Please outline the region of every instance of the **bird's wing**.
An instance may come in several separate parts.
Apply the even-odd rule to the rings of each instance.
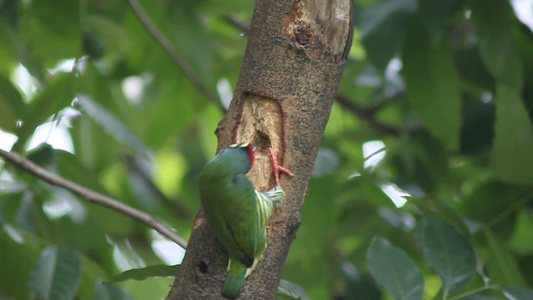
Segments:
[[[259,251],[262,252],[264,248],[265,240],[264,228],[261,228],[257,212],[258,210],[258,203],[256,194],[252,184],[244,174],[229,179],[215,180],[211,179],[208,181],[210,185],[200,184],[200,194],[206,215],[207,215],[212,228],[219,239],[228,251],[230,256],[241,262],[249,268],[252,264]]]
[[[231,182],[232,186],[231,191],[231,198],[240,203],[235,205],[237,208],[224,219],[228,228],[231,228],[233,240],[235,244],[244,254],[244,258],[238,258],[249,267],[250,267],[256,257],[261,254],[264,249],[266,241],[265,232],[265,223],[262,222],[258,212],[265,209],[261,207],[260,201],[258,201],[258,196],[251,183],[244,175],[239,175]]]

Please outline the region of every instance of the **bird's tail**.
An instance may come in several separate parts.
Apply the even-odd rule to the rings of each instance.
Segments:
[[[246,269],[241,272],[236,274],[228,273],[224,285],[222,289],[222,294],[226,297],[232,299],[233,299],[237,298],[241,291],[245,277],[247,272]]]

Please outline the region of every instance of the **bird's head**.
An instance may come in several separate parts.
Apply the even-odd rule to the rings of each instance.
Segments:
[[[230,162],[234,165],[240,168],[243,173],[247,173],[253,166],[255,161],[255,150],[257,149],[257,145],[249,143],[240,143],[231,145],[225,148],[217,154],[217,158],[225,161]]]

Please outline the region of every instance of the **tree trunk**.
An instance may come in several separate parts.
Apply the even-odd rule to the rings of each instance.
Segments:
[[[219,149],[236,142],[252,142],[258,144],[256,163],[249,176],[258,190],[272,189],[274,182],[267,147],[272,146],[279,162],[295,174],[293,178],[281,174],[281,184],[286,193],[283,205],[275,211],[267,229],[268,245],[256,269],[245,281],[240,299],[274,299],[289,249],[301,221],[300,211],[307,193],[311,172],[351,44],[352,30],[351,0],[307,0],[283,1],[259,0],[256,5],[243,64],[233,100],[225,117],[219,124],[216,133],[219,140]],[[213,234],[201,209],[194,222],[194,226],[185,257],[167,299],[220,299],[222,286],[225,278],[228,258],[226,251]]]

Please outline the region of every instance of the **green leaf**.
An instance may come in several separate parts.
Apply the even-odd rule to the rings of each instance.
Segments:
[[[404,66],[403,73],[408,93],[408,101],[431,135],[442,143],[448,150],[455,151],[459,148],[461,119],[461,97],[459,76],[454,64],[453,57],[445,38],[437,44],[433,45],[428,34],[421,25],[417,23],[410,27],[405,40],[402,57]]]
[[[422,299],[424,288],[424,279],[415,263],[412,260],[404,251],[390,244],[388,240],[378,237],[374,237],[367,253],[367,263],[370,269],[372,275],[376,281],[391,293],[395,299],[402,300],[417,300]]]
[[[50,167],[54,165],[56,161],[55,151],[50,145],[46,143],[42,143],[37,147],[28,151],[26,158],[38,165],[44,168]]]
[[[278,287],[278,295],[283,295],[290,296],[292,300],[293,299],[299,299],[306,300],[308,299],[306,294],[302,287],[289,281],[283,279],[282,278]]]
[[[425,219],[418,224],[415,235],[418,244],[421,249],[428,264],[434,268],[442,281],[442,288],[446,294],[464,286],[472,279],[476,272],[476,259],[475,254],[468,240],[453,228],[441,221],[436,219]]]
[[[492,280],[499,283],[504,286],[521,286],[526,287],[527,285],[521,273],[517,263],[513,255],[509,250],[506,244],[502,243],[492,232],[491,229],[483,228],[483,232],[487,240],[489,251],[489,258],[486,260],[488,269]]]
[[[63,248],[50,247],[43,250],[35,268],[32,273],[32,277],[30,285],[30,289],[33,295],[35,295],[35,299],[48,299],[52,300],[73,299],[79,282],[81,271],[81,259],[77,253]]]
[[[143,133],[141,137],[146,144],[151,147],[160,147],[168,142],[169,139],[175,138],[178,133],[181,132],[195,120],[195,116],[198,121],[199,112],[195,110],[194,103],[188,101],[182,102],[175,99],[190,97],[201,97],[189,83],[185,77],[179,77],[178,83],[174,83],[170,82],[164,85],[155,85],[151,84],[146,86],[145,95],[145,99],[150,99],[144,107],[143,119],[141,121],[143,125],[141,129]],[[219,116],[213,116],[216,120],[223,117],[220,113]]]
[[[79,161],[80,157],[72,154],[68,152],[60,150],[53,150],[53,154],[55,155],[56,165],[59,175],[67,179],[92,190],[105,195],[109,195],[109,191],[106,190],[100,183],[98,177],[94,174],[93,170],[89,169]]]
[[[500,182],[502,181],[493,180],[478,185],[470,192],[461,199],[461,212],[464,218],[486,224],[490,227],[492,232],[498,237],[507,238],[515,231],[516,211],[509,210],[511,205],[516,205],[524,198],[523,189]],[[491,202],[486,200],[491,198]]]
[[[367,10],[363,12],[361,23],[361,39],[370,60],[379,71],[383,72],[386,68],[388,63],[397,50],[403,38],[408,22],[408,17],[415,11],[415,0],[386,0],[375,4]]]
[[[443,32],[446,26],[449,22],[458,12],[462,7],[465,1],[463,0],[448,0],[444,1],[438,0],[417,0],[419,15],[422,21],[423,21],[427,28],[433,35],[440,36]]]
[[[522,99],[519,93],[506,85],[501,84],[497,86],[496,120],[494,144],[491,153],[491,166],[501,180],[510,183],[528,185],[533,183],[533,155],[531,155],[533,148],[533,128],[532,123]]]
[[[0,128],[7,131],[15,132],[16,128],[16,123],[18,119],[22,119],[24,112],[25,106],[21,95],[19,91],[15,88],[11,82],[2,76],[0,76],[0,107],[2,108],[0,111]]]
[[[407,232],[411,231],[415,226],[416,222],[414,218],[411,214],[405,212],[397,209],[391,209],[387,207],[380,207],[378,211],[380,217],[396,228],[401,230]]]
[[[23,6],[24,8],[21,18],[21,34],[27,47],[23,53],[21,53],[23,63],[30,73],[41,80],[45,77],[46,70],[42,69],[37,73],[37,68],[52,68],[57,65],[58,61],[64,59],[69,59],[80,56],[81,36],[81,28],[83,23],[80,19],[81,5],[79,1],[61,0],[49,2],[45,1],[32,1]]]
[[[40,1],[30,2],[30,9],[40,24],[49,29],[50,31],[59,36],[77,36],[80,32],[80,24],[79,14],[80,10],[79,6],[80,4],[75,1],[65,0],[58,0],[50,3]]]
[[[84,52],[93,58],[97,59],[103,56],[105,52],[105,46],[103,42],[99,36],[92,32],[88,30],[84,30],[83,33],[83,40],[82,45]]]
[[[521,255],[528,255],[529,253],[533,253],[533,239],[530,238],[533,231],[533,219],[528,209],[520,209],[515,216],[514,222],[516,222],[508,242],[510,246],[514,253]],[[530,201],[529,197],[527,201]]]
[[[123,272],[112,276],[107,279],[105,283],[112,283],[124,281],[129,280],[144,280],[148,278],[157,277],[174,277],[177,273],[179,265],[174,265],[170,266],[166,265],[154,265],[143,268],[131,269]]]
[[[414,204],[427,215],[433,218],[439,219],[451,225],[463,235],[469,235],[469,230],[462,218],[461,214],[455,209],[445,202],[437,198],[435,199],[428,199],[412,197],[405,197],[409,202]]]
[[[1,263],[0,272],[0,278],[4,279],[0,281],[0,298],[5,297],[8,299],[30,299],[30,293],[28,289],[28,284],[31,272],[35,265],[39,256],[40,250],[34,241],[21,234],[22,230],[17,230],[3,219],[0,228],[0,259]],[[15,199],[7,199],[6,195],[1,195],[0,199],[8,201],[15,201]],[[5,212],[6,206],[4,203],[0,203],[1,211]]]
[[[18,26],[19,18],[20,2],[16,0],[2,0],[4,1],[0,1],[0,18],[4,18],[9,24],[13,28],[17,28]]]
[[[139,154],[150,157],[150,150],[146,148],[143,144],[123,123],[107,110],[87,96],[82,95],[78,95],[78,100],[84,110],[92,119],[106,130],[109,134],[113,136],[119,141],[130,147],[131,149]]]
[[[343,262],[341,265],[341,274],[344,281],[347,289],[346,296],[348,300],[370,300],[381,299],[382,294],[380,289],[372,278],[369,273],[363,274],[353,265],[349,262]]]
[[[171,27],[172,35],[173,39],[178,49],[182,51],[192,67],[199,71],[197,74],[203,79],[204,83],[208,84],[213,82],[213,59],[216,52],[216,47],[212,40],[212,37],[206,32],[204,24],[199,16],[186,9],[174,11],[175,15],[173,21],[168,23]]]
[[[503,290],[505,296],[510,300],[528,300],[533,299],[533,290],[523,288],[519,287],[505,287]]]
[[[471,8],[472,12],[471,16],[475,31],[480,53],[489,71],[496,80],[500,83],[504,83],[516,90],[520,90],[522,83],[522,73],[521,60],[512,31],[513,21],[516,21],[513,10],[510,5],[509,1],[493,0],[478,0],[473,2]]]
[[[476,154],[491,147],[494,136],[495,112],[495,102],[486,103],[482,101],[468,101],[463,102],[463,116],[461,132],[461,154]],[[460,74],[464,81],[463,74]]]
[[[101,282],[97,282],[94,293],[94,300],[132,300],[134,299],[128,292],[121,288],[114,285],[109,284],[105,284]]]

